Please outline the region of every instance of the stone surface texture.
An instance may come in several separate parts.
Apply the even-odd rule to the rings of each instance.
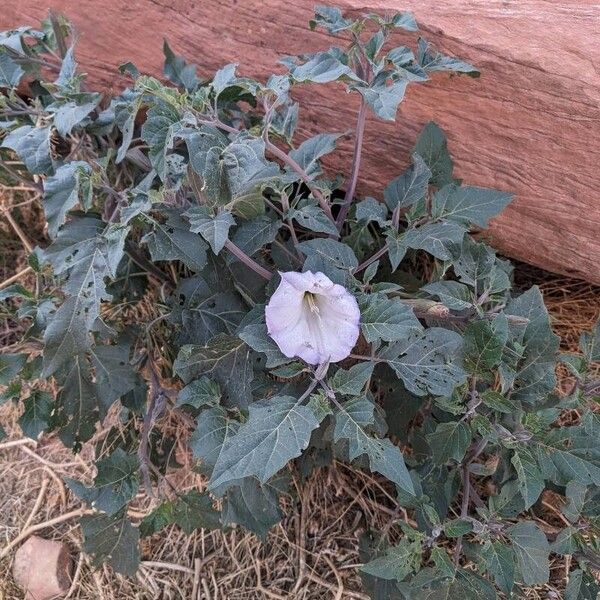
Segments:
[[[69,588],[71,577],[72,563],[68,547],[63,543],[42,538],[38,536],[32,536],[16,551],[13,566],[13,575],[15,580],[25,591],[25,600],[49,600],[57,598],[65,594]]]
[[[339,7],[354,12],[372,11],[413,10],[424,36],[441,50],[472,62],[482,70],[481,79],[437,75],[431,83],[410,86],[396,123],[382,125],[373,118],[367,123],[364,158],[358,192],[380,196],[384,184],[408,165],[408,153],[422,124],[435,119],[447,132],[458,175],[468,183],[515,192],[515,202],[492,224],[490,235],[495,246],[503,253],[543,268],[600,283],[600,6],[596,0],[376,0],[366,4],[356,0],[339,0]],[[161,74],[163,36],[175,51],[199,65],[200,74],[206,76],[227,62],[238,62],[240,74],[262,77],[275,70],[278,56],[322,49],[332,42],[324,33],[310,31],[307,26],[315,0],[81,0],[11,0],[0,11],[0,29],[35,23],[52,8],[69,15],[79,35],[77,58],[94,86],[100,84],[108,91],[118,91],[128,82],[116,73],[117,65],[131,59],[144,73]],[[301,137],[319,130],[345,131],[353,127],[359,99],[332,85],[300,88],[296,94],[301,103]],[[352,140],[342,142],[342,151],[327,165],[348,174]],[[415,36],[400,33],[395,41],[405,43]]]

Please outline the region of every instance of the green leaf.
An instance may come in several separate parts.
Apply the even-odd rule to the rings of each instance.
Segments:
[[[506,534],[512,542],[512,544],[523,583],[529,586],[545,584],[549,579],[549,545],[545,535],[535,523],[522,521],[508,528]]]
[[[94,94],[91,101],[81,104],[72,101],[55,106],[53,105],[48,109],[54,112],[53,122],[56,129],[60,136],[64,138],[71,134],[74,127],[82,123],[86,118],[97,106],[101,98],[101,94]]]
[[[418,31],[417,23],[413,14],[409,12],[403,12],[401,13],[396,13],[392,19],[392,23],[394,27],[403,29],[410,32]]]
[[[488,389],[483,392],[479,395],[484,405],[499,413],[508,414],[514,414],[519,408],[519,403],[512,400],[512,398],[506,396],[499,392]]]
[[[506,266],[503,262],[497,259],[493,250],[485,244],[476,242],[469,236],[465,236],[461,245],[452,249],[453,268],[461,282],[473,288],[475,298],[484,295],[489,296],[493,294],[507,290],[511,287]]]
[[[589,362],[600,361],[600,320],[599,320],[592,331],[584,332],[581,336],[579,346],[581,351]]]
[[[194,206],[184,214],[190,222],[190,230],[194,233],[199,233],[209,243],[214,254],[218,254],[223,248],[229,236],[229,229],[236,223],[230,212],[224,211],[213,216],[210,210],[202,206]]]
[[[588,487],[576,481],[570,481],[565,488],[565,496],[568,501],[561,509],[561,511],[571,523],[577,523],[585,506]]]
[[[572,571],[569,575],[569,579],[564,594],[564,600],[596,600],[600,594],[600,586],[593,576],[579,569]]]
[[[475,321],[468,324],[464,332],[464,365],[468,372],[485,378],[493,369],[499,365],[508,336],[508,328],[505,317],[501,315],[492,323],[486,320]],[[503,326],[495,327],[502,320]]]
[[[247,312],[247,307],[239,294],[234,291],[223,291],[230,287],[227,281],[226,270],[221,263],[213,275],[220,278],[224,285],[219,285],[219,281],[197,275],[182,281],[176,291],[176,296],[180,301],[174,307],[172,319],[183,327],[180,337],[180,343],[191,343],[203,345],[220,333],[234,334]]]
[[[289,155],[305,172],[309,177],[313,178],[319,175],[322,171],[319,159],[323,156],[331,152],[335,149],[335,143],[341,134],[335,134],[328,133],[324,134],[319,134],[302,142],[298,148],[291,151]]]
[[[315,14],[314,19],[310,21],[310,26],[313,30],[318,26],[322,27],[327,30],[329,34],[335,34],[350,28],[354,25],[355,21],[344,18],[340,9],[336,7],[323,5],[319,5],[315,6]]]
[[[220,513],[214,509],[212,500],[207,493],[201,493],[196,490],[192,490],[176,498],[178,499],[172,503],[172,516],[173,522],[179,526],[186,534],[190,535],[197,529],[215,530],[221,528]]]
[[[388,216],[388,212],[385,205],[373,198],[369,197],[356,204],[356,219],[360,222],[370,223],[371,222],[375,222],[382,226],[383,226]]]
[[[103,417],[115,401],[134,389],[139,380],[139,376],[129,362],[130,344],[124,340],[120,340],[116,345],[96,345],[90,350],[95,373],[96,393]]]
[[[449,71],[461,73],[465,73],[472,77],[479,77],[480,73],[477,69],[470,64],[458,59],[444,55],[436,50],[423,38],[419,38],[417,56],[417,60],[426,72]]]
[[[153,167],[161,180],[165,182],[167,166],[166,160],[167,156],[167,152],[173,148],[175,136],[181,131],[182,127],[178,111],[172,106],[164,102],[159,102],[149,109],[146,120],[142,127],[141,134],[143,141],[149,145],[148,156]]]
[[[23,433],[28,437],[37,440],[38,436],[48,428],[54,404],[53,398],[49,393],[37,390],[34,390],[24,401],[24,411],[18,421]]]
[[[4,139],[0,147],[8,148],[16,152],[16,153],[31,175],[48,173],[52,168],[52,161],[50,155],[50,127],[36,127],[25,125],[10,132]]]
[[[103,562],[110,564],[116,572],[133,577],[137,571],[140,559],[139,554],[139,531],[132,526],[125,511],[112,516],[100,514],[82,516],[80,522],[84,538],[83,549],[85,553],[93,556],[93,564],[98,567]]]
[[[475,225],[482,228],[487,227],[491,218],[499,214],[512,200],[512,194],[491,189],[468,186],[460,187],[454,184],[448,184],[434,194],[432,201],[432,214],[434,218],[447,219],[466,225]]]
[[[346,81],[361,81],[354,72],[336,56],[329,52],[319,52],[314,54],[304,63],[297,65],[294,64],[290,65],[290,74],[295,81],[301,82],[326,83],[339,80]]]
[[[447,148],[447,141],[443,132],[435,122],[428,122],[421,132],[412,151],[420,155],[431,172],[431,184],[438,188],[441,188],[454,181],[452,176],[453,168],[453,163]]]
[[[438,297],[441,302],[450,309],[459,311],[467,309],[472,307],[474,299],[471,290],[465,285],[456,281],[438,281],[423,286],[421,290],[430,294]]]
[[[0,50],[0,88],[16,88],[25,72],[20,65],[11,59],[6,52]]]
[[[581,549],[580,543],[581,537],[576,527],[566,527],[559,532],[551,546],[551,551],[557,554],[563,555],[572,555]]]
[[[440,222],[428,223],[408,229],[404,234],[402,242],[408,248],[424,250],[441,260],[451,260],[452,256],[451,249],[462,242],[466,230],[464,226],[450,221],[438,221]]]
[[[117,448],[111,455],[96,462],[97,472],[93,487],[88,488],[76,481],[69,479],[69,486],[73,492],[97,509],[102,511],[110,516],[117,514],[138,492],[138,479],[139,463],[136,455],[127,455],[122,448]]]
[[[276,396],[266,400],[254,403],[249,406],[249,418],[239,429],[237,433],[226,441],[214,467],[208,488],[214,490],[228,485],[245,477],[254,476],[263,484],[287,464],[290,460],[299,456],[308,446],[312,431],[318,427],[319,422],[311,409],[298,403],[296,399],[289,396]]]
[[[385,202],[391,211],[411,206],[424,198],[427,192],[429,181],[432,176],[432,172],[418,153],[412,153],[412,166],[401,175],[391,181],[384,190],[384,196]]]
[[[225,165],[221,158],[224,150],[229,143],[228,138],[220,131],[211,127],[203,126],[196,130],[182,132],[182,136],[186,142],[192,168],[203,180],[203,193],[214,206],[226,204],[232,199],[228,184]]]
[[[433,454],[434,461],[438,464],[445,464],[452,459],[458,463],[461,462],[471,442],[472,436],[470,428],[465,422],[457,421],[438,424],[434,432],[429,434],[427,438],[430,447]]]
[[[0,393],[0,405],[1,405],[11,400],[15,401],[19,399],[21,394],[22,388],[22,384],[18,381],[14,381],[8,385],[4,391]]]
[[[285,139],[288,144],[291,144],[298,124],[299,107],[298,103],[288,102],[278,109],[274,111],[270,123],[270,128],[275,134],[280,136]],[[289,88],[289,78],[286,75],[284,80]]]
[[[401,451],[388,438],[380,439],[372,436],[368,431],[369,426],[373,426],[374,418],[374,406],[367,398],[361,397],[347,401],[336,415],[333,437],[335,442],[347,439],[349,460],[351,461],[365,455],[369,461],[371,471],[380,473],[403,490],[414,496],[415,492],[413,483],[405,464]]]
[[[244,341],[237,337],[224,334],[220,334],[212,338],[205,346],[195,345],[185,345],[181,348],[173,366],[174,372],[178,375],[187,383],[202,375],[210,377],[218,383],[226,393],[229,404],[240,408],[245,408],[251,400],[251,383],[254,376],[248,349]]]
[[[506,307],[505,314],[520,317],[528,321],[519,340],[520,345],[525,347],[522,359],[516,369],[513,399],[532,404],[543,401],[548,393],[552,392],[556,384],[555,367],[560,338],[552,332],[548,312],[544,304],[539,287],[535,286],[522,295],[510,301]]]
[[[484,567],[492,576],[496,584],[505,595],[510,596],[515,580],[515,556],[514,552],[510,546],[497,541],[495,542],[487,542],[484,546],[481,554],[484,561]]]
[[[24,354],[1,353],[0,356],[0,385],[9,385],[13,379],[15,379],[25,365],[28,357]]]
[[[335,225],[325,213],[321,207],[312,203],[307,203],[300,207],[289,211],[288,215],[296,221],[301,226],[309,230],[317,232],[331,234],[337,236],[338,231]]]
[[[122,141],[115,159],[115,163],[118,164],[124,159],[131,144],[135,128],[135,121],[140,108],[142,104],[142,99],[140,94],[131,90],[125,90],[122,95],[114,99],[111,103],[115,113],[115,121],[122,134]]]
[[[105,224],[94,216],[74,218],[62,228],[53,244],[45,250],[43,256],[53,267],[55,274],[60,275],[68,274],[68,278],[63,288],[67,298],[50,320],[44,335],[45,350],[44,355],[44,377],[49,376],[74,356],[89,349],[91,345],[89,331],[94,327],[99,316],[101,302],[112,298],[107,289],[105,279],[115,279],[120,260],[123,256],[125,239],[129,231],[128,227],[110,226],[105,229]]]
[[[365,55],[370,64],[375,66],[377,57],[383,47],[385,40],[385,34],[381,30],[374,33],[371,37],[366,43],[364,47]]]
[[[379,82],[368,87],[359,87],[357,88],[368,105],[379,118],[390,121],[395,120],[398,107],[404,97],[407,86],[409,81],[402,79],[389,85],[384,81]]]
[[[572,427],[564,427],[551,430],[543,439],[534,439],[530,445],[544,477],[558,484],[565,485],[571,481],[575,481],[583,485],[591,485],[600,486],[600,449],[597,442],[600,432],[600,426],[597,422],[597,417],[590,414],[589,419],[593,424],[588,431],[585,425]]]
[[[237,229],[232,239],[235,244],[249,256],[253,255],[266,246],[274,241],[281,226],[281,221],[272,219],[265,215],[243,222]],[[228,257],[228,261],[232,262],[236,258]]]
[[[63,386],[57,397],[57,407],[58,421],[61,425],[60,438],[67,447],[78,448],[81,442],[89,440],[95,434],[95,426],[99,415],[95,384],[92,380],[92,375],[85,357],[79,355],[70,359],[68,368],[62,381]]]
[[[279,494],[287,488],[287,478],[284,476],[275,478],[263,484],[259,483],[254,477],[243,478],[240,484],[229,488],[224,498],[223,509],[223,524],[237,523],[252,531],[264,539],[269,529],[281,520],[282,514],[279,503]]]
[[[163,41],[163,50],[165,57],[163,72],[166,77],[176,85],[184,87],[189,91],[193,91],[200,82],[196,74],[196,66],[192,64],[188,64],[183,57],[175,55],[168,44],[166,40]]]
[[[226,410],[219,406],[217,406],[203,411],[197,418],[197,423],[196,428],[190,439],[190,447],[195,458],[202,460],[203,464],[203,470],[208,473],[212,471],[223,449],[223,445],[238,431],[239,426],[239,422],[228,417]]]
[[[166,527],[174,523],[173,510],[173,501],[164,501],[143,518],[139,525],[139,533],[142,538],[148,537],[160,531]]]
[[[403,381],[407,389],[418,396],[423,396],[429,393],[438,396],[450,396],[455,387],[464,382],[466,378],[466,374],[459,362],[458,352],[462,344],[462,337],[454,332],[440,328],[434,327],[428,329],[422,334],[412,335],[407,340],[393,344],[380,353],[379,358],[386,361]]]
[[[238,333],[239,337],[255,351],[265,354],[267,358],[266,364],[266,368],[273,368],[288,363],[291,359],[285,356],[280,350],[268,333],[266,324],[264,323],[253,323],[246,326]]]
[[[68,212],[79,202],[84,206],[90,206],[92,189],[86,182],[85,177],[91,173],[90,165],[82,161],[73,161],[58,168],[53,175],[44,179],[44,208],[48,224],[48,230],[51,237],[56,237],[59,228],[65,221]]]
[[[524,449],[515,452],[512,457],[511,461],[516,470],[519,489],[523,497],[525,504],[525,509],[529,509],[537,500],[545,487],[545,482],[534,457],[528,450]]]
[[[384,294],[369,294],[361,297],[359,303],[361,311],[361,330],[368,343],[380,340],[392,342],[406,339],[409,335],[422,331],[423,327],[415,316],[412,308],[397,299],[388,299]]]
[[[329,384],[334,391],[343,395],[360,395],[363,391],[365,384],[370,378],[373,372],[374,364],[369,362],[363,362],[355,365],[347,370],[339,368],[334,375],[329,381]]]
[[[65,90],[77,84],[77,77],[76,73],[78,65],[74,58],[74,47],[70,46],[62,60],[61,68],[58,77],[54,83],[59,87]]]
[[[219,385],[207,377],[203,376],[193,381],[182,389],[178,394],[176,403],[178,406],[185,405],[189,405],[198,409],[206,406],[210,407],[218,404],[221,396],[221,390]]]
[[[402,581],[408,574],[412,572],[415,566],[415,559],[421,557],[420,546],[403,539],[399,544],[388,548],[383,556],[378,557],[365,564],[360,567],[361,571],[373,576],[386,580]]]
[[[463,519],[454,519],[445,523],[444,522],[443,530],[445,535],[450,538],[459,537],[471,532],[473,529],[473,524],[470,522]]]
[[[256,201],[256,196],[262,202],[261,189],[280,175],[280,168],[276,163],[268,161],[265,157],[265,141],[261,138],[252,138],[241,135],[222,151],[221,159],[225,168],[228,185],[233,204],[247,203],[251,204]]]
[[[147,244],[153,261],[179,260],[193,271],[201,271],[206,264],[206,252],[207,246],[200,236],[191,232],[188,223],[174,211],[170,211],[167,221],[163,223],[153,220],[153,229],[142,238],[142,242]]]
[[[335,283],[343,285],[350,273],[350,271],[358,266],[358,260],[350,247],[345,244],[331,239],[317,238],[299,243],[297,248],[307,257],[304,264],[303,271],[322,272],[330,278]]]

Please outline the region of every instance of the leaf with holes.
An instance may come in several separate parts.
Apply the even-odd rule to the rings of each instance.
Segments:
[[[407,389],[418,396],[422,396],[428,393],[440,396],[450,396],[454,388],[464,382],[466,378],[466,374],[462,367],[460,352],[462,345],[462,339],[460,335],[452,331],[440,328],[433,327],[420,334],[411,335],[408,340],[390,345],[379,354],[379,358],[388,363],[404,383]]]
[[[405,339],[410,335],[422,331],[422,326],[416,317],[411,307],[397,299],[389,298],[382,294],[372,294],[359,297],[359,304],[361,311],[361,329],[365,339],[369,342],[380,340],[388,342],[393,342]]]

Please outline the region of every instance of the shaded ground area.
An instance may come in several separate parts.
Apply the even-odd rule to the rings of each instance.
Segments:
[[[64,448],[55,436],[46,436],[38,443],[23,438],[16,422],[21,410],[9,405],[0,408],[0,421],[6,424],[8,436],[0,445],[0,600],[10,600],[24,597],[11,578],[12,557],[20,539],[31,533],[68,542],[76,560],[76,572],[67,597],[80,600],[145,599],[259,600],[266,599],[365,599],[358,575],[358,538],[367,526],[381,528],[398,515],[392,486],[383,480],[339,463],[315,473],[305,484],[293,473],[296,497],[287,501],[284,520],[269,533],[265,542],[239,528],[224,533],[198,531],[189,537],[174,526],[143,542],[142,566],[135,580],[127,580],[106,567],[94,570],[85,556],[79,553],[82,538],[76,521],[85,509],[64,485],[63,477],[91,480],[92,446],[102,441],[110,426],[117,422],[116,415],[109,417],[103,430],[76,456]],[[516,281],[519,288],[539,284],[553,318],[554,329],[562,337],[564,349],[576,349],[579,333],[591,327],[600,313],[600,289],[585,283],[550,274],[524,265],[517,265]],[[27,270],[27,247],[45,242],[38,200],[24,188],[0,188],[0,283],[19,273],[19,282],[32,287],[37,281]],[[167,412],[159,426],[175,438],[175,457],[185,468],[168,477],[180,491],[202,488],[204,479],[192,471],[187,446],[187,428],[175,415]],[[558,509],[562,497],[547,492],[531,514],[550,536],[564,518]],[[570,560],[554,557],[550,585],[528,591],[528,598],[559,599],[570,567]],[[19,324],[4,317],[0,309],[0,347],[11,347],[21,336]],[[123,317],[150,321],[154,314],[153,298],[147,297],[133,309],[123,308]],[[139,494],[129,515],[137,522],[157,503]],[[569,386],[568,376],[562,372],[561,385]]]

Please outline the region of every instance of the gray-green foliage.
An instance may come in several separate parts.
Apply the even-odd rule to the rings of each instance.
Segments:
[[[48,243],[29,257],[39,284],[32,290],[13,285],[0,292],[7,314],[26,323],[26,348],[43,347],[43,357],[29,358],[25,352],[0,353],[0,402],[23,402],[19,426],[31,439],[52,431],[76,451],[92,438],[109,412],[120,417],[108,451],[99,453],[93,482],[68,481],[70,489],[96,511],[81,520],[85,551],[127,575],[134,575],[139,563],[138,539],[172,525],[189,532],[241,524],[262,537],[282,518],[281,495],[292,494],[296,461],[302,476],[335,458],[387,480],[395,487],[399,513],[410,517],[380,532],[366,531],[360,542],[363,586],[375,598],[492,598],[521,594],[523,587],[548,582],[551,552],[572,555],[573,569],[565,594],[566,599],[593,598],[599,589],[588,571],[598,548],[600,465],[600,421],[590,406],[600,394],[593,363],[600,360],[600,326],[582,336],[579,353],[561,354],[539,289],[512,290],[512,266],[469,234],[485,227],[512,199],[506,192],[465,185],[455,177],[445,133],[431,122],[417,135],[405,172],[394,172],[364,199],[338,193],[361,173],[359,160],[338,174],[326,168],[342,134],[327,130],[305,140],[295,134],[299,108],[289,92],[297,86],[337,82],[361,102],[355,143],[360,149],[366,112],[391,121],[406,95],[441,71],[478,75],[474,66],[440,53],[420,37],[413,48],[398,44],[394,32],[402,29],[404,41],[419,28],[410,12],[349,18],[337,8],[318,6],[311,25],[338,37],[330,48],[281,60],[287,71],[263,82],[237,75],[233,63],[208,77],[164,43],[166,85],[127,63],[120,69],[133,80],[119,96],[103,99],[83,86],[71,46],[60,61],[58,33],[48,22],[39,30],[23,28],[0,34],[0,158],[15,161],[1,176],[36,176],[48,225]],[[361,312],[361,339],[346,362],[316,368],[284,355],[269,334],[264,309],[278,283],[278,271],[320,271],[355,295]],[[206,491],[192,490],[162,498],[137,528],[127,517],[127,506],[165,468],[151,446],[162,434],[162,415],[176,412],[190,430],[189,445],[197,471],[209,478]],[[564,496],[563,519],[569,524],[551,541],[533,518],[547,489]],[[555,394],[557,359],[573,373],[573,390]],[[426,277],[410,271],[416,260],[432,264]],[[27,80],[32,96],[25,101],[15,88]],[[148,291],[152,310],[135,306]],[[53,380],[55,399],[38,380]],[[163,381],[181,381],[177,396]],[[559,418],[566,410],[570,416],[568,427]]]

